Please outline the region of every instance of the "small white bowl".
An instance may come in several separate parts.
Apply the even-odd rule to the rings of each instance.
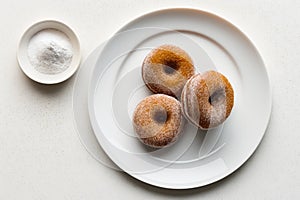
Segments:
[[[79,41],[73,30],[66,25],[61,22],[53,20],[46,20],[34,24],[27,29],[21,38],[18,49],[17,53],[17,57],[20,67],[25,74],[31,79],[37,82],[44,84],[54,84],[62,82],[69,78],[75,73],[79,66],[81,58],[80,51],[80,46]],[[37,33],[46,29],[55,29],[64,33],[69,38],[72,45],[73,51],[73,55],[71,63],[69,67],[64,71],[60,73],[56,74],[45,74],[38,71],[31,64],[28,57],[28,45],[32,37]]]

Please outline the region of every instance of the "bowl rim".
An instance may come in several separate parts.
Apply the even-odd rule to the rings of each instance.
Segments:
[[[19,66],[25,75],[32,80],[42,84],[55,84],[63,82],[70,78],[78,69],[81,61],[80,44],[79,40],[73,29],[64,23],[60,21],[53,19],[47,19],[45,20],[39,21],[29,26],[22,35],[19,41],[18,45],[17,54],[17,58]],[[48,29],[54,29],[59,31],[65,34],[69,38],[73,48],[73,56],[72,61],[69,67],[64,71],[60,73],[56,74],[45,74],[37,71],[30,63],[27,54],[27,47],[30,40],[34,35],[41,31],[45,30]]]

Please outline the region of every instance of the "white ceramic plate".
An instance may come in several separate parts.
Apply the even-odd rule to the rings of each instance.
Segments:
[[[190,9],[168,9],[147,14],[136,19],[125,26],[113,37],[108,41],[99,57],[92,75],[88,97],[88,106],[91,123],[97,139],[106,153],[119,167],[132,176],[144,182],[161,187],[175,189],[183,189],[203,186],[219,180],[230,174],[242,165],[252,154],[260,143],[267,126],[271,110],[271,92],[267,72],[261,57],[255,47],[243,33],[227,21],[211,13]],[[177,45],[186,50],[193,59],[199,73],[209,69],[215,69],[227,76],[233,86],[235,93],[235,103],[232,113],[223,126],[207,133],[199,130],[187,123],[184,132],[180,140],[170,147],[158,150],[147,148],[136,139],[132,126],[132,114],[137,103],[146,96],[151,94],[144,85],[141,76],[141,65],[144,58],[151,49],[165,43]]]
[[[72,100],[73,107],[74,121],[78,135],[82,144],[91,155],[94,158],[103,165],[116,170],[120,170],[109,158],[103,150],[100,145],[95,135],[91,126],[88,110],[88,89],[89,83],[94,67],[103,48],[103,45],[98,46],[87,58],[82,64],[77,72],[75,81],[73,89],[73,102]]]
[[[77,70],[80,63],[81,58],[80,51],[80,46],[79,41],[76,35],[72,29],[65,24],[61,22],[54,20],[45,20],[36,23],[29,27],[25,32],[21,38],[19,44],[17,55],[18,62],[20,67],[25,74],[31,79],[37,82],[45,84],[54,84],[62,82],[66,80],[72,76]],[[72,45],[73,57],[70,66],[64,71],[60,73],[56,74],[48,74],[42,73],[36,70],[31,64],[29,60],[28,55],[27,49],[31,38],[36,34],[41,31],[46,29],[52,29],[60,31],[66,35],[69,38]]]

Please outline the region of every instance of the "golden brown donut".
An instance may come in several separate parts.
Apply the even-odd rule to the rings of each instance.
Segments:
[[[152,50],[146,57],[143,62],[142,69],[142,76],[145,83],[148,88],[154,93],[160,93],[168,95],[179,98],[182,90],[186,82],[195,72],[192,59],[190,57],[185,51],[178,47],[173,45],[162,45]]]
[[[176,141],[182,130],[184,124],[184,120],[181,113],[181,106],[178,100],[172,97],[162,94],[156,94],[147,97],[140,102],[137,106],[133,115],[133,125],[136,133],[141,142],[151,147],[160,148],[168,146],[172,144]]]
[[[230,83],[224,75],[215,71],[207,71],[201,75],[199,74],[195,75],[189,80],[187,82],[182,92],[181,99],[183,113],[186,118],[193,124],[202,129],[206,130],[210,128],[214,128],[224,122],[230,114],[234,104],[234,92],[232,87]]]

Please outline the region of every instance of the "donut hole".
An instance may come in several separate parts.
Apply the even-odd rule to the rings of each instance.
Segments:
[[[208,100],[211,105],[216,105],[224,101],[225,99],[225,91],[224,89],[220,89],[215,91],[209,96],[209,100]]]
[[[164,72],[167,74],[173,74],[179,69],[179,65],[177,61],[172,60],[169,60],[165,61],[163,68]]]
[[[153,111],[152,118],[156,123],[160,124],[164,124],[168,119],[168,114],[166,110],[162,108],[158,108],[160,109],[156,109]]]

